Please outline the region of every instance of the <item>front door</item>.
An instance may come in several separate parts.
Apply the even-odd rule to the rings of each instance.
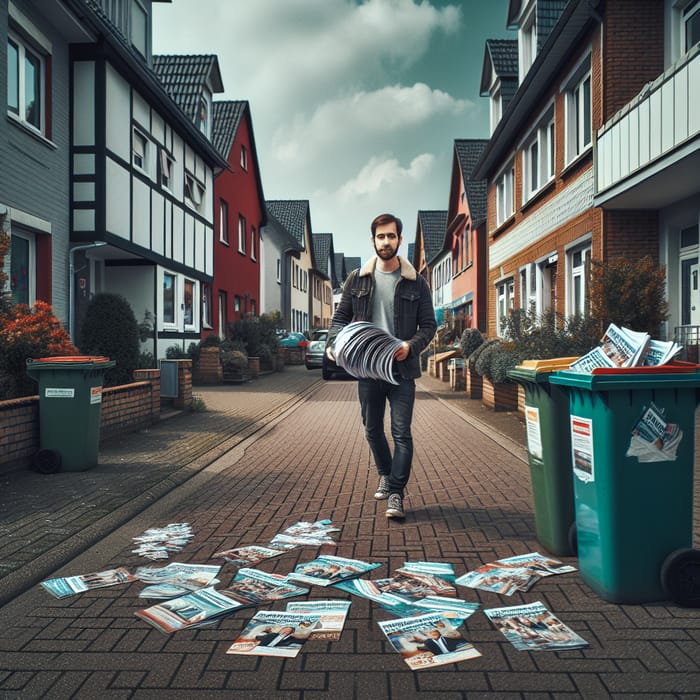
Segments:
[[[689,266],[689,274],[688,285],[689,289],[690,321],[690,325],[696,326],[700,325],[700,286],[699,282],[700,272],[700,266],[697,262]]]

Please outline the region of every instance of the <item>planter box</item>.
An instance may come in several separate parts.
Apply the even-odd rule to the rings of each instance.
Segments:
[[[449,372],[450,387],[452,391],[460,391],[465,389],[464,368],[462,367],[450,367]]]
[[[465,363],[465,383],[467,396],[472,399],[481,399],[483,391],[483,378],[473,370],[469,368],[468,363]]]
[[[223,372],[223,376],[222,381],[225,383],[242,383],[247,382],[251,380],[251,373],[249,369],[243,369],[241,370],[228,370]]]
[[[248,369],[250,373],[252,379],[256,379],[259,377],[260,369],[260,358],[255,356],[248,356]]]
[[[485,377],[482,377],[483,383],[482,401],[483,405],[496,411],[518,411],[518,384],[513,382],[505,382],[495,384]]]
[[[223,374],[220,359],[220,348],[211,346],[213,347],[202,347],[200,350],[195,377],[196,382],[202,384],[216,384],[221,383]]]

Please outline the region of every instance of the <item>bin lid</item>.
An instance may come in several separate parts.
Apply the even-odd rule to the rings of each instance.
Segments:
[[[597,368],[591,373],[583,373],[564,370],[553,372],[549,379],[550,383],[593,390],[623,390],[669,388],[684,388],[695,389],[700,387],[700,364],[674,362],[666,365],[649,367],[613,368]]]
[[[543,383],[547,382],[552,372],[563,369],[567,369],[579,357],[561,357],[559,358],[541,359],[537,360],[533,359],[524,361],[519,365],[507,372],[508,377],[517,381],[525,381],[537,383]]]
[[[116,365],[116,361],[104,356],[86,356],[76,355],[74,356],[62,356],[38,358],[28,358],[26,361],[28,369],[35,369],[63,367],[72,368],[84,368],[107,369]]]

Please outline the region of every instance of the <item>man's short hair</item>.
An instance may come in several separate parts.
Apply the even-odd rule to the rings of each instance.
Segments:
[[[402,236],[402,231],[403,225],[401,219],[392,214],[386,213],[377,216],[371,223],[371,229],[372,237],[375,237],[376,228],[380,225],[383,225],[391,223],[395,223],[398,236]]]

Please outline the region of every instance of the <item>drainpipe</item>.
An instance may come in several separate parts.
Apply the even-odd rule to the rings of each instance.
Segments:
[[[107,245],[107,242],[99,241],[76,246],[69,249],[69,285],[68,289],[69,295],[69,333],[71,342],[75,344],[75,304],[74,281],[74,252],[78,250],[82,250],[100,247]]]

